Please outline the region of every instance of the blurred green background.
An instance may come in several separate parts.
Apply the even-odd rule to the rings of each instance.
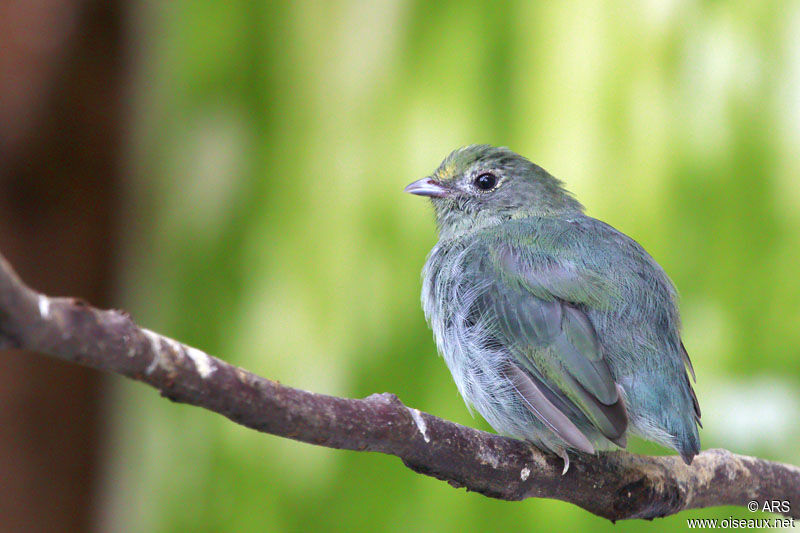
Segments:
[[[404,185],[431,172],[453,148],[477,142],[509,146],[563,179],[589,211],[638,240],[668,272],[680,290],[686,345],[698,374],[697,392],[703,412],[702,445],[800,465],[800,180],[800,2],[697,2],[686,0],[651,0],[640,2],[146,2],[130,8],[133,66],[126,88],[131,104],[118,305],[130,310],[139,323],[287,385],[347,398],[392,391],[406,404],[463,424],[489,429],[484,421],[469,415],[436,349],[419,305],[420,269],[437,236],[427,201],[401,193]],[[101,485],[98,528],[113,531],[456,531],[585,529],[600,531],[684,530],[688,517],[753,517],[745,509],[723,508],[687,512],[655,522],[610,523],[571,505],[549,500],[498,502],[411,472],[395,457],[320,448],[247,430],[209,412],[170,403],[142,385],[115,379]],[[645,453],[667,453],[655,446],[635,445]]]

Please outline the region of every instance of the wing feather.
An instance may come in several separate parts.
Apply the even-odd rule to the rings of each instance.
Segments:
[[[555,295],[542,286],[530,286],[539,276],[518,274],[524,268],[508,247],[499,256],[502,260],[494,272],[489,272],[491,281],[481,297],[475,300],[479,316],[487,317],[492,336],[510,353],[509,377],[530,411],[570,445],[585,451],[594,449],[587,436],[575,422],[579,419],[587,422],[608,439],[624,447],[628,420],[623,397],[603,355],[602,344],[592,323],[580,301],[570,301],[564,298],[565,288],[572,284],[576,286],[577,293],[584,294],[574,269],[558,269],[555,263],[548,264],[549,271],[558,280],[561,294]]]
[[[551,402],[540,387],[532,380],[530,376],[516,366],[512,365],[508,369],[508,373],[516,391],[521,395],[527,408],[540,420],[549,427],[565,441],[572,446],[587,453],[594,453],[595,449],[589,440],[565,414]]]

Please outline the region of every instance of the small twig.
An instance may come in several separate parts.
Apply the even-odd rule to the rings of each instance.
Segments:
[[[413,470],[498,499],[519,500],[531,497],[555,498],[575,504],[595,514],[612,520],[661,517],[685,510],[721,505],[743,506],[752,501],[787,500],[793,505],[786,515],[800,518],[800,471],[798,467],[735,454],[722,450],[709,450],[698,455],[689,467],[677,457],[649,457],[620,452],[574,457],[567,475],[561,476],[561,459],[544,453],[524,443],[462,426],[407,407],[391,394],[372,395],[364,399],[345,399],[294,389],[253,374],[169,338],[137,326],[125,312],[99,310],[75,298],[50,298],[25,286],[0,255],[0,347],[27,349],[141,381],[158,389],[164,397],[209,409],[245,426],[268,433],[332,448],[380,452],[397,456]]]

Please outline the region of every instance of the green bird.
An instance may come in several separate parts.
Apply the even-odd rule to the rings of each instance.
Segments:
[[[631,433],[678,451],[688,465],[699,451],[700,409],[686,370],[695,374],[680,336],[681,327],[675,288],[661,267],[637,242],[605,223],[584,214],[584,208],[550,173],[509,149],[476,144],[453,151],[432,175],[408,185],[406,192],[431,198],[440,236],[423,269],[422,303],[427,321],[461,395],[500,433],[521,439],[562,456],[565,474],[569,466],[568,450],[593,454],[599,449],[625,448]]]

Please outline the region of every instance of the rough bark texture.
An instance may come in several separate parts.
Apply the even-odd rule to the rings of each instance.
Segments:
[[[569,472],[562,477],[562,460],[517,441],[462,426],[404,406],[393,394],[376,394],[364,399],[344,399],[294,389],[260,377],[173,340],[137,326],[125,312],[99,310],[73,298],[49,298],[22,285],[6,261],[0,257],[0,346],[35,350],[68,361],[119,374],[147,383],[174,401],[196,405],[221,414],[238,423],[257,430],[331,448],[375,451],[397,456],[413,470],[498,499],[519,500],[530,497],[554,498],[570,502],[607,519],[656,518],[684,510],[720,505],[746,505],[749,501],[784,500],[800,503],[800,468],[711,449],[696,457],[692,466],[685,466],[679,457],[647,457],[621,452],[574,457]],[[800,518],[800,509],[793,507],[787,514]]]

